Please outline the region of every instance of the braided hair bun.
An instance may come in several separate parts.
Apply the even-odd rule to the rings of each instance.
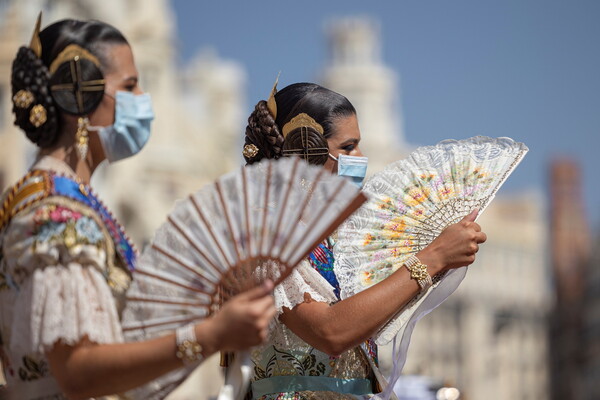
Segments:
[[[18,51],[17,55],[12,65],[12,75],[11,79],[12,89],[12,95],[14,96],[21,90],[29,91],[33,96],[33,100],[27,107],[19,107],[17,102],[13,102],[13,111],[15,115],[15,124],[23,130],[30,141],[40,147],[47,147],[52,145],[56,141],[58,133],[58,113],[49,89],[50,74],[47,67],[43,63],[29,47],[21,47]],[[46,112],[46,121],[42,124],[36,127],[30,120],[31,109],[37,105],[43,106]]]
[[[244,153],[244,158],[249,165],[264,158],[271,159],[277,159],[281,157],[284,139],[274,119],[268,109],[266,101],[262,100],[257,103],[254,111],[249,115],[248,122],[245,133],[245,146],[252,145],[257,147],[258,151],[254,156],[250,157]]]
[[[110,61],[105,53],[106,44],[128,44],[122,33],[112,26],[100,21],[82,21],[71,19],[66,19],[51,24],[38,33],[37,26],[34,40],[36,51],[28,47],[20,47],[13,63],[11,77],[13,100],[13,111],[15,115],[15,124],[23,130],[31,141],[41,148],[49,147],[55,144],[61,131],[61,115],[66,114],[84,116],[95,110],[105,94],[102,67],[110,66]]]

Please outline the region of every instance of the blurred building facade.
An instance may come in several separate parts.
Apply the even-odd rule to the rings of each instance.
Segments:
[[[587,283],[584,298],[582,332],[582,347],[584,350],[582,359],[583,393],[583,400],[593,400],[598,398],[598,388],[600,380],[600,237],[596,237],[588,265],[586,276]]]
[[[152,94],[156,115],[152,139],[140,155],[100,170],[92,183],[138,243],[145,241],[163,220],[174,201],[240,164],[239,145],[245,117],[250,111],[244,105],[245,77],[241,66],[220,59],[208,50],[185,67],[178,66],[175,50],[175,22],[168,0],[103,0],[31,0],[26,3],[16,0],[5,0],[0,3],[0,132],[0,188],[4,188],[20,177],[34,158],[35,149],[13,125],[11,111],[10,66],[19,46],[28,43],[36,16],[40,9],[44,11],[44,25],[65,17],[101,19],[121,28],[132,45],[144,88]],[[535,195],[497,198],[480,221],[490,237],[461,287],[446,303],[420,322],[414,332],[405,372],[422,374],[454,384],[470,399],[548,399],[548,347],[545,331],[550,293],[545,273],[547,241],[543,201]],[[378,24],[367,19],[355,18],[335,21],[328,25],[329,55],[324,68],[318,75],[323,84],[346,95],[357,108],[363,139],[361,146],[370,157],[369,174],[411,152],[404,136],[398,75],[383,63]]]
[[[550,329],[551,346],[553,350],[551,360],[553,391],[553,399],[570,400],[578,400],[598,398],[598,362],[598,338],[593,334],[600,332],[600,319],[594,316],[600,314],[594,305],[598,305],[599,297],[595,280],[598,274],[590,258],[591,250],[591,238],[584,208],[582,178],[578,164],[574,160],[563,159],[553,161],[550,172],[552,273],[554,278],[555,303],[553,308]]]

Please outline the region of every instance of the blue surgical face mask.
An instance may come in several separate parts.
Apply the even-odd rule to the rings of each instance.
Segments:
[[[348,177],[357,187],[362,187],[363,181],[365,177],[367,168],[368,161],[368,157],[362,157],[346,155],[339,155],[337,158],[330,154],[329,153],[329,157],[338,162],[338,175]]]
[[[150,126],[154,116],[150,95],[146,94],[136,95],[130,92],[117,91],[115,97],[115,120],[112,126],[104,127],[89,127],[88,129],[97,131],[108,161],[113,162],[127,158],[136,154],[141,150],[148,141],[150,136]]]

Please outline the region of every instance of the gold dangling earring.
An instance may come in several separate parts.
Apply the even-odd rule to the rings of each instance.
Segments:
[[[85,160],[87,156],[88,150],[88,144],[89,140],[88,131],[89,119],[86,117],[79,117],[78,122],[78,126],[77,131],[75,137],[75,143],[80,160]]]

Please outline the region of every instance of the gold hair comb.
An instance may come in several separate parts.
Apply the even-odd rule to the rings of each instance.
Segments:
[[[72,61],[76,61],[79,59],[84,59],[88,60],[92,62],[98,67],[100,67],[100,63],[98,59],[92,54],[88,51],[80,46],[76,44],[70,44],[63,49],[52,62],[49,68],[49,72],[52,74],[57,70],[59,66],[66,62]]]
[[[305,113],[300,113],[289,121],[283,127],[282,133],[284,138],[292,131],[298,128],[305,127],[310,127],[318,132],[323,135],[324,133],[323,127],[319,124],[311,117]]]

